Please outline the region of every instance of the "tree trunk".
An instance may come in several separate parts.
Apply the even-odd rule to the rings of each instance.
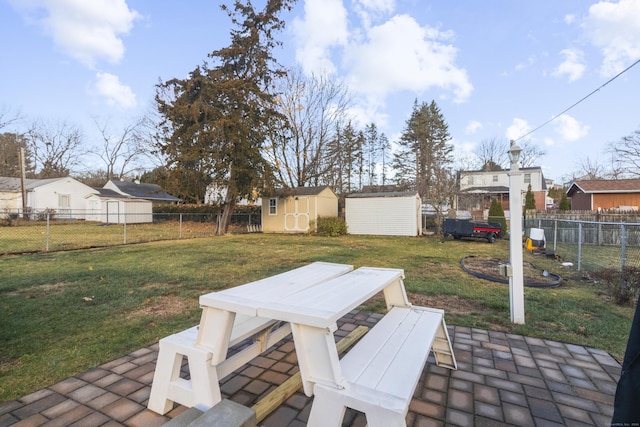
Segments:
[[[235,208],[237,197],[237,195],[229,188],[225,197],[224,206],[217,225],[215,235],[225,235],[228,231],[231,216]]]

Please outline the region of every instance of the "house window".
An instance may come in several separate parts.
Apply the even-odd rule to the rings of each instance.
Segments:
[[[61,209],[66,209],[70,208],[70,195],[66,194],[58,194],[58,199],[59,199],[58,203],[58,207]]]
[[[498,175],[493,175],[493,182],[496,183],[498,182]]]
[[[468,180],[468,185],[473,185],[474,182],[473,177],[474,176],[468,176],[467,182]]]
[[[269,201],[269,215],[276,215],[277,213],[277,199],[275,198],[270,198]]]
[[[524,173],[524,183],[526,184],[530,184],[531,182],[531,175],[530,173],[526,173],[525,175]]]

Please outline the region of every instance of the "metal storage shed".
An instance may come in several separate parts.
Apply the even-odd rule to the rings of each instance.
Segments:
[[[347,196],[345,200],[345,217],[349,234],[371,235],[416,236],[422,234],[421,199],[417,192],[386,192],[382,193],[358,193]]]

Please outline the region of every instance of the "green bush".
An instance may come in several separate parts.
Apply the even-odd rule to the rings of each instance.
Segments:
[[[500,203],[497,199],[492,199],[489,211],[488,218],[488,222],[495,222],[500,223],[501,227],[500,237],[503,237],[506,231],[507,226],[506,225],[505,213]]]
[[[610,268],[604,269],[591,273],[593,279],[605,285],[608,293],[617,305],[628,305],[634,303],[640,289],[640,267],[633,267],[627,266],[621,270],[617,268]]]
[[[345,235],[347,234],[347,227],[345,219],[340,217],[319,217],[317,221],[317,226],[315,234],[322,236],[335,237]]]

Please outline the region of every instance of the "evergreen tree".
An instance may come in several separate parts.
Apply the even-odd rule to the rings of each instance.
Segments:
[[[531,183],[530,185],[529,183],[528,188],[528,189],[525,196],[525,209],[528,210],[535,210],[536,208],[535,197],[532,191]]]
[[[563,191],[559,205],[559,210],[561,210],[566,211],[571,210],[571,203],[569,199],[566,194]]]
[[[448,130],[448,126],[440,110],[434,100],[429,104],[423,103],[419,105],[416,99],[411,116],[407,121],[399,143],[399,149],[394,158],[393,166],[396,172],[396,182],[402,186],[414,189],[418,191],[424,203],[430,203],[436,211],[436,223],[441,223],[446,202],[452,198],[455,191],[455,185],[450,185],[456,178],[450,169],[453,147],[450,143],[451,137]]]
[[[228,189],[217,234],[226,233],[231,215],[239,198],[250,195],[269,171],[261,152],[269,124],[277,114],[275,110],[275,98],[270,92],[273,79],[281,73],[271,52],[278,43],[273,37],[274,32],[283,28],[284,22],[277,17],[282,10],[290,8],[294,0],[267,0],[263,12],[257,12],[250,1],[235,0],[233,10],[223,5],[234,26],[231,32],[231,45],[210,53],[209,60],[190,73],[187,79],[174,79],[158,85],[156,99],[163,120],[160,131],[166,138],[159,143],[161,151],[168,158],[170,173],[168,182],[190,186],[182,189],[194,195],[192,200],[199,201],[204,195],[203,189],[212,181]],[[184,198],[184,192],[177,192]]]
[[[494,198],[491,202],[488,217],[489,222],[496,222],[501,224],[501,230],[500,237],[502,237],[506,231],[506,220],[504,210],[502,206],[498,200]]]

